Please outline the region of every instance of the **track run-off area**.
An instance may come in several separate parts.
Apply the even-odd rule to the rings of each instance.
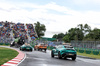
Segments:
[[[53,58],[51,58],[51,51],[49,50],[45,51],[47,52],[41,51],[34,51],[34,49],[31,53],[31,51],[23,51],[21,52],[25,53],[26,57],[25,55],[25,59],[17,66],[100,66],[100,59],[95,59],[81,58],[77,56],[76,60],[74,61],[73,62],[70,58],[64,59],[58,59],[58,57],[57,56]],[[0,46],[3,47],[10,48],[12,47],[6,46]],[[15,49],[19,50],[19,48],[12,48]]]

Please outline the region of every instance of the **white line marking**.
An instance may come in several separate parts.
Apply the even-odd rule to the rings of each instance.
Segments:
[[[12,61],[7,61],[10,62],[18,63],[20,62]]]
[[[46,59],[38,58],[34,58],[32,59],[40,60],[44,60]]]
[[[5,63],[5,64],[2,65],[12,66],[16,66],[16,64]]]

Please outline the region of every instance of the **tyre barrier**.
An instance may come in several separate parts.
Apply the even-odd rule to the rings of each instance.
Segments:
[[[10,45],[10,43],[0,43],[0,45]]]

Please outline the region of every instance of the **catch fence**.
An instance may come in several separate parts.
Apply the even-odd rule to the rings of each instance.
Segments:
[[[71,41],[71,45],[75,48],[77,52],[83,53],[96,55],[100,55],[100,41]]]

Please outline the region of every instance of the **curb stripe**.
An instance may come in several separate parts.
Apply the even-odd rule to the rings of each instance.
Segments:
[[[18,50],[16,50],[19,54],[17,56],[11,60],[7,62],[0,66],[16,66],[22,61],[25,56],[26,55],[22,52]],[[14,48],[14,50],[15,50],[15,49]]]
[[[19,62],[12,61],[8,61],[11,62],[17,63]]]
[[[7,63],[13,64],[17,64],[19,63],[12,62],[8,62]]]

